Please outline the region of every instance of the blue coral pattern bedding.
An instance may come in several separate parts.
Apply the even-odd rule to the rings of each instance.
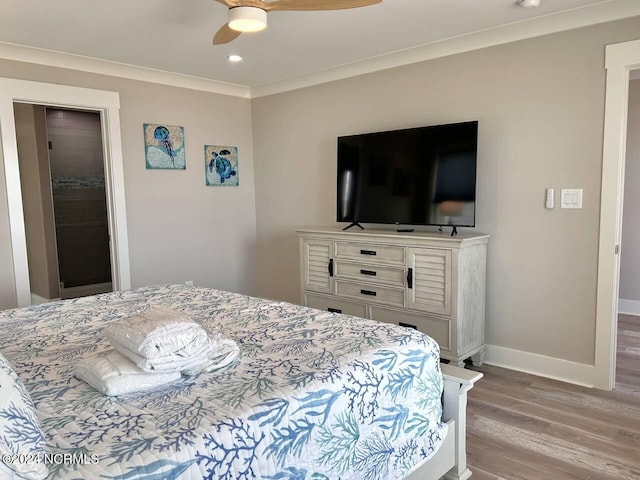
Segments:
[[[448,432],[441,420],[442,380],[437,342],[417,331],[393,325],[210,289],[174,285],[144,288],[0,312],[0,350],[15,368],[31,395],[46,437],[49,460],[50,479],[120,480],[139,479],[305,480],[340,479],[401,479],[433,455]],[[237,363],[221,371],[188,377],[153,391],[119,397],[106,397],[72,375],[76,360],[110,348],[100,332],[108,323],[140,311],[149,306],[165,306],[187,314],[210,330],[219,330],[239,343],[242,352]]]

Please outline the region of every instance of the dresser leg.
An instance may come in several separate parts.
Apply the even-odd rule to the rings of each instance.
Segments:
[[[474,366],[478,367],[482,366],[484,361],[485,355],[485,347],[483,347],[480,351],[475,354],[471,356],[472,361]]]

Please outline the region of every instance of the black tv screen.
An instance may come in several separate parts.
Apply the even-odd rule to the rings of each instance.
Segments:
[[[338,137],[337,144],[337,221],[386,224],[475,226],[476,169],[478,121]]]

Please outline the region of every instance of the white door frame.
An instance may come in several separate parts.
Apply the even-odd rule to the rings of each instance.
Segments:
[[[636,40],[607,46],[605,63],[606,73],[606,89],[603,152],[600,223],[598,263],[595,356],[595,370],[594,387],[610,390],[615,386],[619,273],[619,257],[618,252],[621,241],[625,156],[630,70],[640,67],[640,40]]]
[[[119,93],[69,86],[34,82],[16,79],[0,78],[0,135],[4,164],[9,215],[12,254],[17,303],[19,307],[31,305],[31,298],[23,208],[14,115],[14,102],[38,104],[59,107],[68,107],[99,111],[101,115],[105,164],[105,181],[109,226],[113,290],[123,290],[131,288],[124,185],[123,163],[119,111]]]

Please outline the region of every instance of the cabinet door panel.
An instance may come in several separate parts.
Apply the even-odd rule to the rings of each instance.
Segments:
[[[451,311],[451,251],[446,249],[410,248],[408,252],[409,266],[413,279],[412,285],[408,292],[408,308],[438,314],[449,315]]]
[[[304,239],[303,244],[303,257],[304,287],[307,290],[324,293],[333,293],[333,279],[330,273],[330,264],[332,256],[331,247],[332,242],[327,240],[309,239]]]

